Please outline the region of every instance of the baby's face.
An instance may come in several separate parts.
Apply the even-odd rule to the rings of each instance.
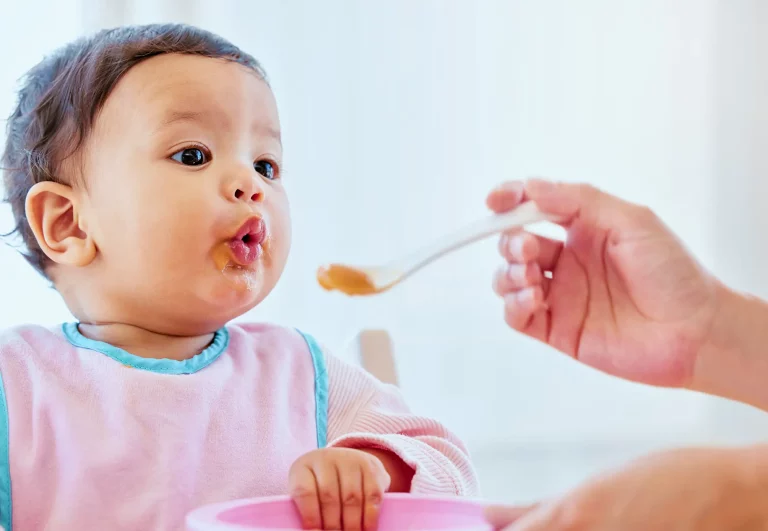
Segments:
[[[272,290],[284,267],[290,244],[290,221],[287,197],[281,181],[282,149],[277,107],[269,86],[246,67],[222,60],[182,55],[162,55],[142,62],[128,72],[108,98],[87,144],[84,164],[86,187],[83,209],[98,250],[93,279],[104,285],[104,294],[134,320],[163,318],[169,331],[216,327],[252,308]]]

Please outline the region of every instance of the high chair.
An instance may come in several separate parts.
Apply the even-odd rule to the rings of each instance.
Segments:
[[[363,329],[355,336],[349,348],[354,349],[354,359],[364,369],[383,383],[399,386],[399,382],[394,355],[393,343],[390,335],[386,330],[378,329]]]

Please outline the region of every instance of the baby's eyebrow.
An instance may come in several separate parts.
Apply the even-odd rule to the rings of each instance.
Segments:
[[[273,127],[265,127],[259,129],[262,130],[266,133],[266,135],[278,141],[282,147],[282,141],[281,134],[280,130],[272,128]]]
[[[209,111],[172,110],[165,114],[157,130],[159,131],[179,122],[199,122],[204,123],[216,120],[220,120],[221,116]],[[256,130],[276,140],[282,145],[281,131],[272,127],[257,125]]]
[[[163,129],[178,122],[207,122],[211,117],[211,113],[207,111],[171,110],[165,114],[157,130]]]

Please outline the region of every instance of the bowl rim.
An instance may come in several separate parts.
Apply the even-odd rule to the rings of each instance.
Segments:
[[[247,528],[240,525],[221,522],[216,518],[219,513],[245,505],[264,505],[274,503],[285,503],[293,500],[289,495],[275,495],[271,496],[238,499],[225,502],[207,504],[190,511],[186,517],[186,524],[189,530],[198,531],[198,526],[205,525],[205,530],[216,531],[242,531]],[[441,495],[424,495],[405,493],[386,493],[383,500],[417,500],[448,503],[479,508],[485,508],[488,504],[479,498]]]

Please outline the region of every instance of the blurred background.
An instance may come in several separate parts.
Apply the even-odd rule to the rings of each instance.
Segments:
[[[390,293],[361,301],[323,292],[313,278],[318,265],[327,261],[380,262],[484,215],[484,195],[499,181],[541,175],[568,181],[585,181],[655,209],[709,268],[736,287],[768,297],[768,247],[760,229],[768,227],[768,45],[768,3],[761,0],[393,0],[382,2],[337,0],[4,0],[0,9],[0,113],[9,115],[18,78],[49,51],[84,33],[125,23],[189,22],[219,33],[258,58],[267,70],[279,103],[286,147],[286,179],[294,220],[294,245],[288,268],[275,293],[247,319],[262,319],[301,327],[351,359],[350,342],[361,329],[384,328],[392,337],[401,388],[416,411],[440,418],[469,443],[488,499],[524,502],[557,494],[589,476],[656,448],[705,443],[729,444],[768,439],[768,417],[749,408],[693,393],[648,388],[601,375],[508,330],[503,323],[501,304],[490,291],[491,275],[498,264],[494,241],[482,242],[437,264]],[[71,318],[59,297],[6,245],[0,251],[0,328],[27,322],[54,324]],[[2,205],[0,231],[11,228],[10,213]]]

